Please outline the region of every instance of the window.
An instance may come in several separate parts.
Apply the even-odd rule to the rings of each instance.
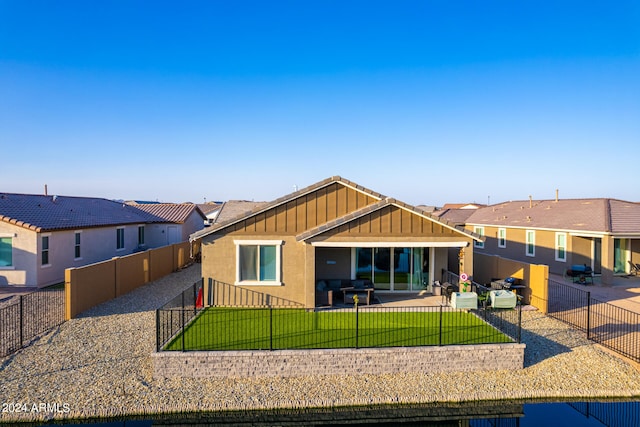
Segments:
[[[556,233],[555,256],[556,261],[560,261],[565,262],[566,260],[566,233]]]
[[[75,259],[80,259],[81,257],[81,233],[76,231],[75,236],[74,256]]]
[[[474,226],[474,233],[482,237],[484,237],[484,227],[480,226],[476,226],[475,228]],[[484,248],[484,242],[482,241],[474,241],[474,247],[479,248]]]
[[[281,249],[282,241],[235,241],[237,251],[237,284],[252,284],[281,285],[280,271],[281,259]]]
[[[41,265],[48,265],[50,264],[49,259],[49,236],[42,236],[41,241],[42,245],[41,246]]]
[[[116,231],[116,237],[117,241],[116,244],[116,248],[117,250],[121,250],[125,248],[124,235],[124,228],[118,228]]]
[[[13,267],[12,256],[12,237],[0,237],[0,268],[5,267]]]
[[[138,226],[138,245],[141,246],[145,244],[145,230],[144,226]]]
[[[504,228],[499,228],[498,231],[498,247],[501,248],[506,248],[506,229]]]
[[[535,256],[535,231],[531,230],[527,230],[526,233],[526,255],[531,257]]]

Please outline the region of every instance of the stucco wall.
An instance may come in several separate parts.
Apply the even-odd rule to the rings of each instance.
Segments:
[[[590,238],[572,237],[567,232],[566,247],[567,254],[566,261],[557,261],[555,252],[556,232],[545,230],[535,229],[535,256],[527,256],[526,251],[526,229],[512,228],[506,228],[506,248],[498,247],[498,227],[484,226],[486,241],[483,249],[475,248],[475,253],[494,254],[504,258],[535,264],[545,264],[549,266],[549,271],[556,274],[563,274],[570,265],[586,263],[590,265],[592,241]],[[473,226],[468,226],[468,230],[473,230]]]
[[[37,274],[36,261],[34,256],[37,246],[36,232],[4,222],[0,222],[0,237],[10,237],[12,240],[12,267],[0,267],[0,285],[37,286]]]
[[[208,352],[161,352],[152,354],[155,378],[244,378],[267,377],[291,377],[313,375],[379,374],[409,372],[429,373],[459,371],[512,370],[523,369],[525,344],[488,344],[484,345],[371,349],[284,350],[280,351],[230,351]]]
[[[266,235],[254,236],[245,234],[239,235],[230,234],[212,241],[208,240],[202,243],[202,275],[206,278],[210,278],[233,285],[236,281],[236,249],[235,240],[276,240],[283,241],[281,257],[282,262],[281,269],[282,286],[273,286],[268,284],[251,286],[242,285],[242,289],[263,293],[302,304],[307,304],[305,292],[306,251],[305,244],[296,241],[294,237],[285,237],[274,235]],[[314,306],[313,302],[310,307]]]

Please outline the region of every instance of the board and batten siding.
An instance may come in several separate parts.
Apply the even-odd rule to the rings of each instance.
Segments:
[[[268,234],[295,235],[369,205],[378,202],[374,197],[336,183],[308,194],[241,221],[233,226],[233,234]]]

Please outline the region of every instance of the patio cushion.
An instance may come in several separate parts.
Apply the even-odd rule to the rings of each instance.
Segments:
[[[451,306],[454,308],[477,309],[477,294],[474,292],[454,292],[451,296]]]
[[[491,306],[494,308],[514,308],[517,302],[517,298],[514,292],[506,290],[494,290],[490,292]]]
[[[355,280],[351,281],[352,286],[356,289],[364,289],[365,287],[365,281],[363,280]]]
[[[323,280],[322,280],[317,283],[316,288],[317,291],[326,291],[328,290],[327,283]]]
[[[331,290],[336,291],[340,291],[342,283],[342,280],[338,279],[334,279],[332,280],[328,280],[328,288]]]

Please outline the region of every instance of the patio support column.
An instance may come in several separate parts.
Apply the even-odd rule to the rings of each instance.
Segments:
[[[304,303],[306,308],[315,308],[315,291],[316,293],[315,284],[315,248],[311,244],[303,243],[304,249],[304,289],[305,301]]]
[[[459,249],[459,274],[466,273],[469,277],[473,278],[473,245],[468,245],[470,246],[464,247]]]
[[[613,281],[614,273],[614,238],[608,235],[602,237],[601,281],[603,285],[611,285]]]

